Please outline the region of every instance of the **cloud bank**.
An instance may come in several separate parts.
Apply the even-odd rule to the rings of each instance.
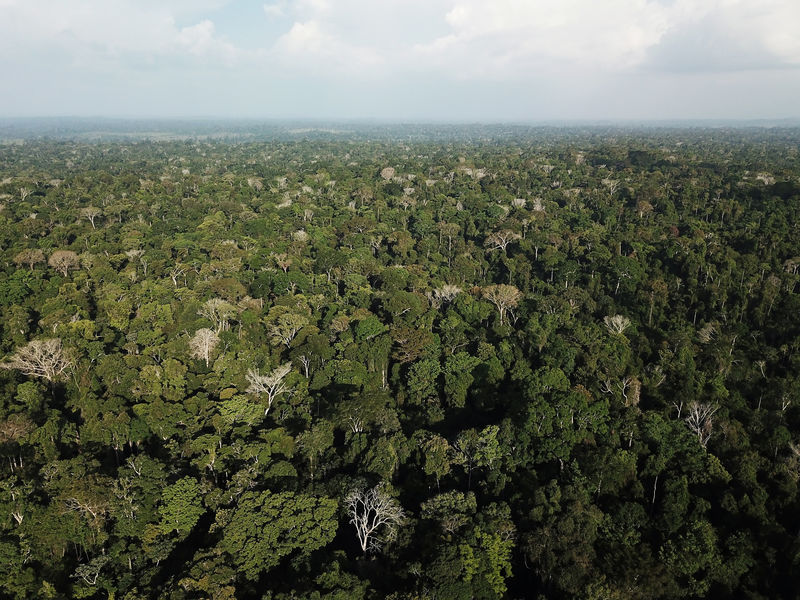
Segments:
[[[484,119],[738,117],[797,116],[790,97],[800,91],[800,3],[792,0],[416,0],[275,0],[264,3],[218,0],[0,0],[0,64],[14,92],[0,99],[0,115],[57,114],[357,117]]]

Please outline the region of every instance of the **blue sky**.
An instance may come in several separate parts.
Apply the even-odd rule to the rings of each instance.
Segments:
[[[57,116],[317,118],[476,121],[529,121],[582,119],[771,118],[799,117],[800,77],[800,1],[787,0],[267,0],[0,0],[0,63],[7,89],[0,97],[0,116]]]

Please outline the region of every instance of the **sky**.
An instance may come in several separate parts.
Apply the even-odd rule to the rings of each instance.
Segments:
[[[4,89],[0,96],[0,117],[59,116],[152,117],[221,117],[483,122],[531,122],[571,120],[768,119],[800,118],[800,0],[267,0],[0,0],[0,69]]]

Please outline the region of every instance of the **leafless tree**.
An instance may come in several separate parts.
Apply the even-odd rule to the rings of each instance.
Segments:
[[[463,290],[459,287],[454,285],[447,284],[426,293],[426,294],[433,307],[438,309],[442,304],[451,302]]]
[[[800,447],[790,442],[789,444],[790,454],[787,460],[787,469],[791,478],[796,482],[800,480]]]
[[[75,252],[67,250],[58,250],[53,252],[48,260],[48,264],[61,274],[66,277],[69,271],[79,268],[80,262],[78,255]]]
[[[604,323],[609,332],[615,335],[622,335],[626,329],[630,326],[631,322],[630,319],[622,315],[604,316]]]
[[[88,585],[95,586],[103,568],[112,558],[108,555],[98,555],[87,564],[80,564],[71,576],[74,579],[81,579]]]
[[[25,201],[28,196],[32,193],[32,189],[25,187],[20,187],[19,190],[21,201]]]
[[[263,182],[260,178],[254,177],[249,177],[247,180],[247,184],[253,189],[257,192],[261,192],[264,186]]]
[[[186,268],[180,264],[176,264],[170,269],[169,274],[175,288],[177,288],[178,284],[178,279],[185,276],[186,272]],[[185,283],[185,277],[184,280]]]
[[[267,375],[261,375],[257,369],[250,369],[246,376],[247,380],[250,384],[247,392],[261,396],[266,396],[266,401],[265,416],[267,415],[277,396],[288,391],[287,383],[284,378],[291,372],[291,363],[287,362],[275,369]]]
[[[207,328],[203,328],[198,330],[189,342],[191,357],[204,360],[208,368],[210,357],[220,340],[219,336],[212,330]]]
[[[504,320],[504,315],[507,310],[515,308],[522,297],[522,293],[515,286],[503,284],[488,286],[482,290],[483,296],[495,305],[499,313],[501,326]]]
[[[43,251],[37,248],[35,249],[27,249],[23,250],[16,255],[13,260],[18,266],[27,265],[30,270],[33,270],[35,264],[38,264],[44,262],[45,258]]]
[[[365,554],[368,550],[379,551],[383,543],[391,541],[395,539],[398,527],[402,524],[405,514],[399,502],[390,496],[382,483],[368,490],[362,489],[352,490],[345,499],[345,503],[348,513],[351,517],[350,522],[355,527],[357,536],[362,550]]]
[[[214,323],[215,331],[217,333],[228,329],[230,319],[237,314],[237,308],[233,305],[226,301],[218,298],[212,298],[205,302],[198,311],[199,315],[208,319]]]
[[[611,196],[612,196],[618,191],[620,183],[616,180],[613,180],[606,178],[601,181],[608,189]]]
[[[641,389],[641,383],[637,377],[626,376],[620,381],[619,386],[626,407],[635,406],[639,404]]]
[[[484,245],[488,247],[489,251],[497,250],[501,250],[505,253],[508,245],[517,240],[521,239],[521,235],[510,230],[503,230],[491,233],[485,240]]]
[[[80,213],[81,217],[86,218],[90,222],[93,229],[96,229],[95,223],[95,219],[102,214],[102,209],[92,206],[88,206],[80,209]]]
[[[461,227],[456,223],[448,223],[443,221],[436,224],[439,231],[439,244],[441,247],[442,236],[447,237],[448,241],[448,257],[452,252],[452,239],[459,234]]]
[[[702,446],[705,448],[711,436],[713,424],[712,417],[718,409],[718,406],[706,403],[700,403],[694,400],[688,407],[688,413],[685,419],[688,427],[697,437]]]
[[[12,472],[18,469],[22,469],[24,465],[24,453],[21,448],[22,443],[36,428],[34,422],[24,414],[20,413],[16,413],[9,416],[6,420],[0,421],[0,444],[15,444],[18,450],[16,452],[12,451],[7,452],[10,468]],[[18,523],[21,523],[21,518],[14,517]],[[2,489],[2,484],[0,484],[0,489]]]
[[[384,239],[384,235],[377,234],[370,237],[370,248],[371,246],[373,256],[377,254],[381,249],[381,245]]]
[[[301,355],[297,357],[297,361],[302,365],[304,372],[306,378],[309,379],[310,375],[311,356],[305,355]]]
[[[279,253],[271,255],[272,257],[278,267],[282,269],[284,273],[288,271],[288,269],[292,264],[294,260],[285,253]]]
[[[34,340],[17,350],[15,354],[11,356],[10,360],[0,364],[0,368],[21,370],[25,375],[40,377],[50,382],[57,381],[73,363],[66,356],[59,338]]]

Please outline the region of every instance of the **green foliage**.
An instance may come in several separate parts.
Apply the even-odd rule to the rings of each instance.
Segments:
[[[239,499],[237,506],[230,511],[219,512],[216,525],[224,529],[220,548],[228,554],[240,573],[253,581],[262,573],[276,567],[284,557],[295,552],[306,554],[324,546],[332,540],[336,530],[335,514],[338,508],[337,502],[332,499],[288,492],[274,494],[270,492],[246,492]]]
[[[15,598],[423,598],[461,599],[510,597],[643,599],[693,597],[793,598],[800,553],[797,538],[800,489],[800,228],[798,130],[788,127],[707,130],[495,127],[347,127],[334,133],[253,124],[212,126],[214,135],[85,141],[42,137],[0,146],[0,525],[0,596]],[[375,509],[352,513],[353,490],[374,490],[399,521],[387,529]],[[361,546],[380,543],[372,534],[353,538],[354,513],[363,516],[362,531],[393,533],[381,551],[364,559]],[[30,353],[46,341],[64,350],[58,360]],[[265,381],[279,370],[280,387]]]
[[[166,487],[162,494],[159,512],[161,519],[160,528],[166,533],[174,531],[184,538],[191,531],[205,511],[201,503],[201,496],[199,484],[194,478],[185,477]]]

